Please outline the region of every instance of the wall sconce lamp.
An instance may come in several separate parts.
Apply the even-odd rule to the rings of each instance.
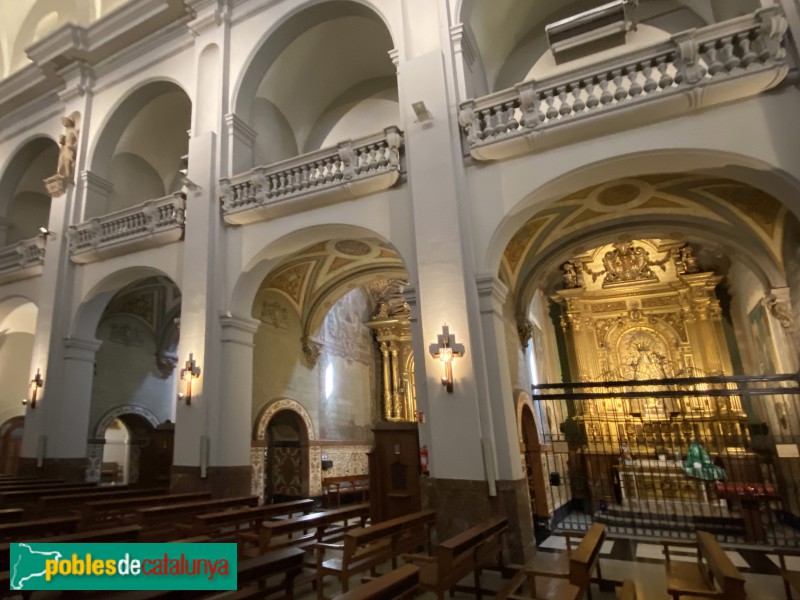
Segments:
[[[429,345],[429,352],[433,358],[437,358],[443,363],[445,371],[445,376],[441,378],[441,382],[446,388],[448,393],[453,393],[453,385],[452,362],[454,357],[463,357],[465,350],[463,344],[456,343],[454,335],[449,332],[449,326],[443,325],[442,334],[437,335],[437,343]]]
[[[200,367],[197,365],[192,353],[191,352],[189,358],[186,362],[184,368],[181,369],[180,374],[180,379],[186,383],[185,392],[178,392],[178,400],[182,400],[185,401],[187,406],[191,405],[192,393],[192,380],[199,378],[201,371]]]
[[[43,387],[44,380],[43,379],[40,372],[40,369],[37,369],[37,371],[30,383],[30,387],[31,391],[30,396],[30,402],[27,397],[22,400],[22,405],[26,407],[29,403],[31,409],[36,409],[37,397],[39,388]]]

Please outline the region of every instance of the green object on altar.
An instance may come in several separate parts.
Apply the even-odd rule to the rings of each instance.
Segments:
[[[710,481],[726,481],[727,477],[724,469],[716,465],[714,465],[708,452],[698,442],[692,442],[689,447],[687,458],[684,464],[684,472],[685,476]]]

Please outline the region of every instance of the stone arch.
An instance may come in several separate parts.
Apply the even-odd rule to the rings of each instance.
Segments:
[[[298,414],[306,426],[308,434],[309,442],[315,440],[314,428],[311,416],[302,404],[290,398],[274,399],[266,403],[259,412],[253,432],[253,440],[264,440],[268,423],[273,416],[278,412],[282,410],[289,410]]]
[[[113,422],[116,419],[126,415],[136,415],[143,418],[154,428],[160,424],[159,419],[148,409],[142,406],[136,405],[124,405],[113,408],[104,414],[97,423],[93,431],[95,439],[101,439],[107,429]]]
[[[37,134],[21,142],[11,153],[9,159],[0,172],[0,216],[6,216],[18,185],[29,165],[40,156],[43,152],[52,151],[54,160],[51,174],[55,173],[57,164],[58,147],[56,141],[50,137],[42,134]],[[41,192],[46,193],[45,187],[42,182]]]
[[[95,139],[90,141],[89,159],[87,163],[92,171],[103,177],[107,174],[118,140],[130,122],[149,102],[166,93],[178,90],[184,94],[191,104],[191,95],[184,84],[173,78],[160,77],[146,79],[118,99],[108,111],[104,120],[98,128]]]
[[[322,494],[321,477],[321,456],[320,447],[314,443],[316,439],[314,425],[310,415],[303,405],[290,398],[284,397],[271,400],[262,407],[256,418],[252,433],[251,454],[251,493],[259,496],[263,502],[265,483],[265,449],[267,444],[266,433],[269,422],[278,413],[285,410],[295,413],[301,420],[305,426],[308,443],[308,487],[310,496],[318,496]]]
[[[346,14],[367,14],[378,17],[389,34],[396,48],[399,37],[393,30],[391,23],[387,16],[375,3],[368,0],[326,0],[322,2],[306,2],[289,11],[261,36],[253,48],[245,61],[242,69],[233,86],[231,106],[235,108],[235,114],[242,116],[250,115],[250,103],[262,78],[253,74],[254,66],[260,64],[271,64],[293,38],[292,31],[306,30],[331,18],[337,7],[342,7]],[[269,43],[272,39],[276,43],[275,47],[271,48]],[[285,39],[277,39],[285,31]],[[287,26],[295,25],[291,32]]]
[[[85,294],[73,317],[70,336],[80,339],[93,339],[105,308],[116,293],[126,286],[138,280],[154,276],[161,276],[169,278],[176,287],[175,279],[168,273],[156,268],[147,266],[137,266],[113,272],[100,280]]]
[[[228,310],[232,315],[250,317],[253,300],[266,276],[288,256],[312,245],[334,239],[347,239],[372,238],[391,246],[401,258],[407,269],[413,266],[396,246],[388,238],[389,232],[383,233],[363,226],[340,224],[327,224],[309,227],[286,234],[259,250],[246,261],[246,265],[232,286],[232,291],[228,304]]]
[[[725,177],[761,190],[777,199],[796,216],[800,216],[800,205],[792,201],[800,188],[800,181],[797,176],[761,159],[743,154],[709,149],[684,147],[658,150],[645,149],[615,156],[599,161],[592,160],[586,164],[567,168],[531,191],[524,192],[500,220],[487,240],[486,253],[475,253],[486,258],[481,270],[494,273],[499,271],[505,249],[519,230],[521,222],[525,222],[563,198],[584,188],[601,185],[606,182],[639,176],[651,173],[683,173],[713,177]]]

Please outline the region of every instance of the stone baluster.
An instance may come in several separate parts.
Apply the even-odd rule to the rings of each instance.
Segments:
[[[642,86],[639,82],[639,70],[642,66],[636,63],[625,68],[627,78],[629,82],[628,93],[631,98],[635,98],[641,94],[643,90]]]
[[[600,97],[600,103],[604,106],[612,102],[614,98],[613,94],[608,90],[609,83],[608,74],[604,74],[599,76],[599,85],[602,91]]]
[[[586,105],[582,97],[582,91],[580,82],[571,82],[570,85],[570,91],[572,95],[573,99],[572,108],[573,112],[578,113],[582,112],[586,107]]]
[[[674,82],[673,77],[668,72],[669,64],[674,61],[674,57],[665,55],[657,58],[657,68],[660,74],[658,84],[658,88],[665,89],[672,86]]]
[[[752,42],[750,36],[751,32],[747,32],[736,37],[736,42],[738,46],[741,57],[741,62],[740,64],[741,68],[745,69],[758,60],[758,56],[752,49]]]
[[[645,80],[642,88],[645,94],[649,94],[658,88],[658,84],[653,77],[653,64],[657,61],[648,61],[644,66],[642,70],[643,75]]]
[[[734,40],[734,36],[729,36],[722,39],[721,42],[720,58],[726,71],[729,73],[738,68],[741,62],[735,52]]]
[[[545,112],[545,115],[548,120],[552,120],[558,118],[558,111],[554,105],[555,98],[554,97],[554,91],[552,89],[545,91],[545,101],[547,105],[547,108]]]
[[[559,109],[559,113],[561,117],[565,117],[572,113],[572,107],[570,103],[567,99],[567,90],[566,86],[562,86],[557,89],[560,104]]]
[[[508,102],[504,104],[506,112],[505,117],[506,125],[506,129],[511,131],[515,131],[519,127],[519,123],[516,118],[517,102],[513,100]]]
[[[596,108],[599,104],[599,100],[595,94],[595,81],[593,77],[591,77],[584,80],[583,84],[587,94],[586,105],[589,110]]]
[[[613,82],[615,86],[614,98],[618,103],[628,98],[628,91],[623,84],[623,73],[621,69],[616,69],[612,72]]]
[[[716,46],[716,42],[712,41],[702,46],[699,51],[699,54],[705,58],[708,73],[713,77],[722,72],[725,68],[720,58],[721,51]]]
[[[399,168],[400,164],[400,147],[402,143],[402,137],[398,129],[392,127],[392,128],[385,129],[389,164],[393,167]]]
[[[484,139],[488,138],[493,137],[495,132],[493,124],[492,113],[490,108],[479,111],[484,125],[483,126]]]

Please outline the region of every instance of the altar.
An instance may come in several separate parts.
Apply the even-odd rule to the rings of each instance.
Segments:
[[[673,460],[640,459],[631,461],[626,464],[615,465],[618,474],[621,496],[623,503],[629,500],[666,500],[699,502],[703,504],[716,503],[717,499],[715,492],[709,488],[709,483],[701,479],[686,477],[682,462]]]

